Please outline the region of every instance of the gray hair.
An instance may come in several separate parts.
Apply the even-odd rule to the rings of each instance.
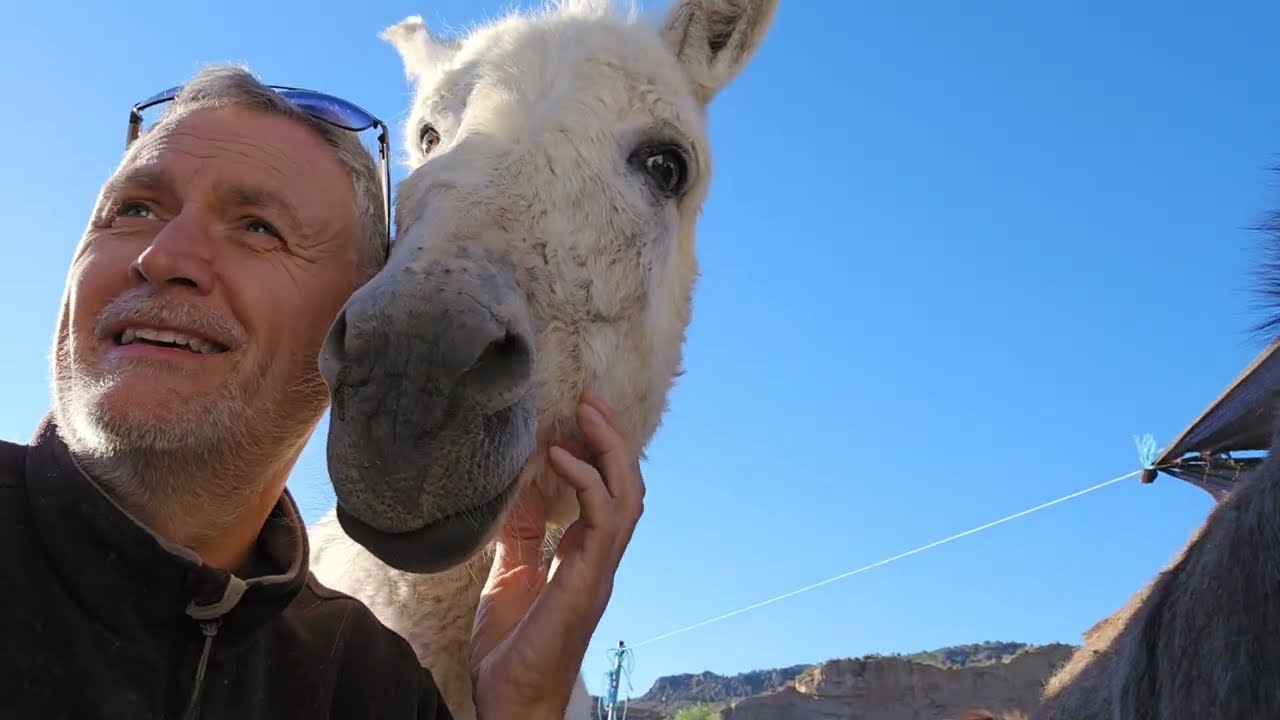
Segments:
[[[241,106],[285,117],[306,124],[337,152],[339,158],[351,175],[354,187],[358,222],[363,234],[363,249],[358,258],[361,284],[366,281],[383,265],[388,234],[384,200],[381,188],[382,176],[375,161],[356,133],[339,128],[302,111],[254,77],[246,67],[226,64],[213,64],[202,69],[184,84],[176,97],[147,132],[152,132],[195,110],[231,106]],[[128,162],[132,153],[125,153],[124,162]]]

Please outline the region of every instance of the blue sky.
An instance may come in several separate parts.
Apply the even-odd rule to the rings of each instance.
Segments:
[[[648,506],[585,667],[596,690],[615,641],[637,642],[889,556],[1134,470],[1136,432],[1168,442],[1262,349],[1252,274],[1263,238],[1247,228],[1280,203],[1273,166],[1280,151],[1280,59],[1273,50],[1280,6],[1272,2],[979,2],[811,3],[787,0],[754,64],[715,103],[710,115],[717,177],[700,224],[701,280],[686,350],[687,366],[647,462]],[[10,97],[0,121],[9,163],[0,178],[7,224],[0,306],[9,309],[6,349],[0,356],[0,437],[25,440],[48,405],[47,354],[67,264],[100,184],[118,159],[129,105],[214,60],[245,61],[268,80],[342,93],[398,125],[409,99],[396,56],[375,34],[403,16],[419,12],[435,25],[464,25],[506,5],[472,0],[353,2],[99,3],[69,0],[57,4],[19,3],[0,24],[0,73]],[[905,652],[989,639],[1074,642],[1167,561],[1211,507],[1204,492],[1165,477],[1151,487],[1129,481],[881,568],[639,649],[632,681],[640,693],[660,674],[708,670],[730,672],[874,652]],[[310,521],[332,500],[324,474],[322,425],[290,482]]]

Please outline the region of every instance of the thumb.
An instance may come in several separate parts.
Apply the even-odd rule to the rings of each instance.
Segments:
[[[520,563],[529,562],[536,564],[540,558],[546,530],[546,516],[545,501],[534,483],[530,482],[521,491],[515,503],[500,527],[496,539],[498,550],[506,550],[509,559],[514,555]]]
[[[472,637],[472,662],[479,663],[509,636],[520,623],[546,584],[549,569],[542,562],[542,550],[545,533],[545,511],[540,493],[532,485],[524,490],[516,505],[503,523],[495,540],[495,556],[479,602]]]

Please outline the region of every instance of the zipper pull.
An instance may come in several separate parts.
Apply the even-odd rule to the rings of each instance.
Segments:
[[[184,713],[184,720],[198,720],[200,711],[200,703],[208,660],[213,642],[220,627],[220,618],[210,621],[200,621],[200,628],[205,639],[197,667],[192,689],[187,708]]]

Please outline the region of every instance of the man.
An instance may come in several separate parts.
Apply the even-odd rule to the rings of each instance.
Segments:
[[[381,625],[363,604],[319,586],[307,571],[307,535],[284,481],[328,404],[316,357],[330,323],[349,295],[379,267],[387,250],[387,208],[378,173],[354,131],[380,123],[346,101],[306,92],[272,91],[238,68],[214,67],[201,72],[181,89],[152,129],[138,137],[136,116],[122,163],[103,187],[70,268],[55,337],[53,406],[28,447],[0,442],[0,718],[236,718],[448,718],[429,673],[420,668],[408,644]],[[583,411],[583,431],[605,463],[604,478],[586,463],[561,462],[579,492],[588,529],[566,571],[539,585],[542,569],[521,564],[514,544],[530,541],[527,528],[505,535],[475,630],[477,708],[489,720],[559,718],[568,699],[584,648],[603,611],[617,564],[639,514],[643,485],[635,458],[609,426],[608,409],[592,399],[603,415]]]

